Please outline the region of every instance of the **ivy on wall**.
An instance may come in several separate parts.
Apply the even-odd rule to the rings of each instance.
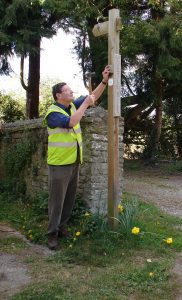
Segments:
[[[6,135],[4,136],[4,140],[7,145],[7,149],[2,158],[6,173],[6,179],[2,183],[3,189],[7,191],[12,194],[18,195],[19,198],[25,198],[26,191],[25,172],[25,167],[31,164],[32,156],[35,152],[37,148],[36,136],[32,137],[28,131],[25,131],[22,136],[22,139],[17,141],[16,143],[13,142],[10,136]]]

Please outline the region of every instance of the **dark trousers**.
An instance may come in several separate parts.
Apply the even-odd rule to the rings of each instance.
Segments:
[[[49,190],[49,194],[48,213],[49,217],[48,234],[57,232],[66,224],[70,217],[74,203],[75,199],[78,180],[79,168],[79,163],[75,163],[70,165],[58,166],[48,165]]]

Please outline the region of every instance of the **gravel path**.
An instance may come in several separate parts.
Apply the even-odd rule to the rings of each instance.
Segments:
[[[124,172],[124,191],[132,193],[137,195],[146,202],[150,202],[154,204],[165,212],[169,214],[178,216],[182,217],[182,175],[171,175],[169,176],[163,175],[158,172],[149,170],[151,171],[140,171]]]

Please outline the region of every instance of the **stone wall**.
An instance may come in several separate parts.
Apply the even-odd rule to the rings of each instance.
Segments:
[[[81,123],[83,139],[84,162],[80,169],[80,177],[79,181],[78,194],[88,205],[93,212],[105,213],[107,209],[107,190],[108,186],[107,179],[108,174],[107,155],[107,113],[101,106],[96,108],[88,109]],[[23,173],[26,186],[26,194],[32,196],[41,191],[47,191],[47,175],[48,175],[46,162],[47,140],[47,132],[46,128],[42,127],[42,119],[37,119],[33,120],[21,121],[4,125],[0,135],[0,179],[6,178],[6,173],[3,156],[13,149],[19,144],[26,143],[32,148],[31,159],[27,156],[28,163],[25,163]],[[122,177],[123,169],[123,145],[122,141],[123,131],[123,121],[121,117],[120,124],[120,190],[122,190],[123,181]],[[18,159],[23,159],[20,152]],[[18,177],[21,174],[17,174]]]

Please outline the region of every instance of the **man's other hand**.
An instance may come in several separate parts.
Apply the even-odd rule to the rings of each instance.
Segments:
[[[110,67],[111,66],[107,65],[102,73],[103,79],[104,82],[107,83],[109,78],[110,71]]]
[[[85,100],[88,105],[89,106],[93,106],[95,103],[95,99],[96,101],[95,96],[96,95],[92,94],[88,96],[87,97]]]

